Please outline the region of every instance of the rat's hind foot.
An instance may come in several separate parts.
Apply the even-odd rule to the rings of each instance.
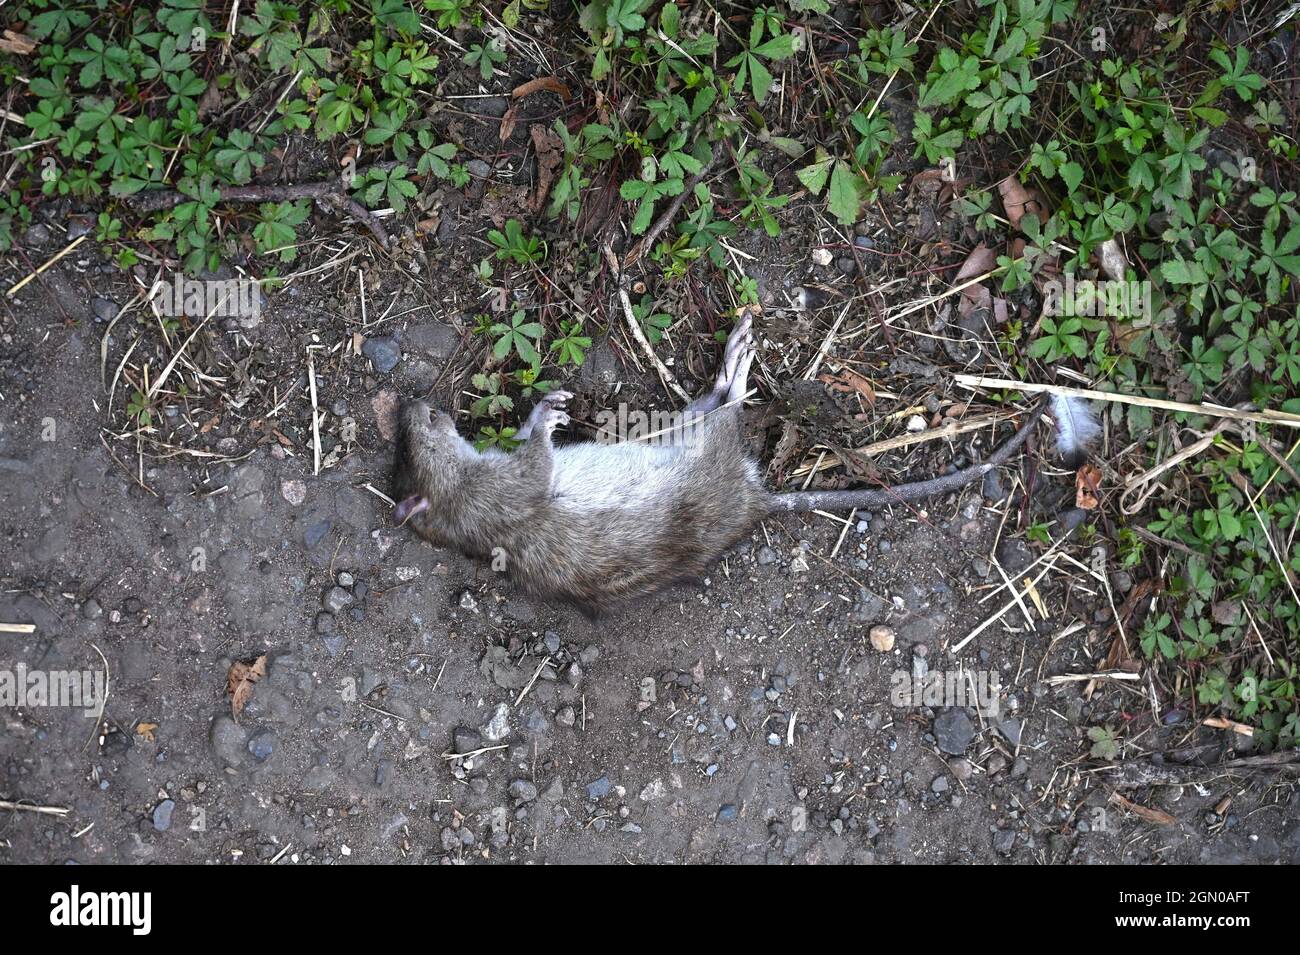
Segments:
[[[735,384],[739,377],[740,383],[739,394],[744,394],[746,375],[753,356],[752,314],[747,308],[740,316],[735,327],[729,335],[724,351],[722,363],[711,391],[690,403],[683,412],[684,417],[698,417],[715,411],[725,401],[729,401],[737,391]]]
[[[543,429],[548,437],[558,425],[569,423],[569,416],[562,411],[568,400],[574,396],[571,392],[557,390],[545,394],[534,407],[524,425],[515,436],[519,440],[527,440],[536,429]]]
[[[715,382],[715,390],[724,394],[729,388],[745,351],[752,350],[752,314],[747,309],[739,318],[735,327],[729,335],[724,351],[723,360]]]

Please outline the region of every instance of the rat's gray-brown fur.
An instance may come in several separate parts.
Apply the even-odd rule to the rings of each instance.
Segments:
[[[490,561],[536,597],[568,601],[591,615],[648,595],[674,582],[697,577],[771,512],[876,507],[946,492],[970,483],[1007,458],[1023,441],[1042,409],[1035,410],[1017,434],[984,463],[930,481],[883,490],[773,494],[764,487],[757,464],[746,455],[741,432],[741,410],[752,353],[749,315],[745,314],[728,340],[722,368],[710,393],[685,408],[678,429],[650,444],[630,441],[552,446],[552,431],[569,420],[563,409],[568,393],[552,391],[534,409],[519,436],[526,440],[513,454],[492,449],[481,453],[457,434],[451,417],[420,402],[407,402],[400,411],[393,497],[399,504],[394,517],[436,545],[453,547],[474,558]]]

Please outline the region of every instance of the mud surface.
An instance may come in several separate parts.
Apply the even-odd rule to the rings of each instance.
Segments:
[[[9,706],[0,711],[0,798],[68,809],[66,816],[0,811],[0,858],[5,862],[1300,862],[1296,794],[1268,775],[1255,780],[1204,770],[1193,785],[1126,790],[1133,801],[1170,814],[1159,826],[1107,802],[1110,790],[1084,730],[1100,723],[1141,725],[1149,751],[1212,742],[1223,737],[1187,722],[1155,723],[1141,685],[1086,694],[1083,681],[1049,686],[1046,677],[1091,671],[1102,625],[1084,614],[1077,632],[1060,635],[1105,593],[1063,595],[1049,577],[1042,593],[1049,619],[1015,608],[953,655],[947,650],[1001,607],[1006,591],[980,603],[998,580],[991,550],[1010,576],[1041,550],[1013,536],[1004,504],[974,488],[921,510],[859,516],[848,526],[819,517],[769,520],[700,586],[679,590],[597,624],[517,596],[491,570],[436,550],[389,525],[388,507],[365,486],[385,487],[391,449],[378,434],[370,401],[382,391],[427,386],[429,346],[455,336],[446,325],[395,321],[409,345],[392,377],[377,374],[362,357],[321,363],[323,405],[342,398],[356,411],[362,434],[335,465],[314,476],[310,444],[241,447],[237,461],[139,458],[130,444],[101,439],[103,327],[89,315],[88,289],[113,281],[77,259],[33,285],[3,319],[3,419],[0,429],[0,621],[35,624],[33,634],[0,634],[0,669],[104,670],[111,681],[102,721],[71,707]],[[1000,711],[893,704],[894,673],[963,668],[1001,678]],[[300,349],[295,330],[315,308],[288,300],[271,305],[260,330],[269,346]],[[267,671],[236,723],[225,689],[232,661],[267,656]],[[867,639],[883,623],[895,631],[894,649],[880,652]],[[293,414],[311,414],[305,388],[292,392]]]

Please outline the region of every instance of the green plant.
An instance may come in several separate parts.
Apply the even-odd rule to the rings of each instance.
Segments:
[[[467,64],[478,67],[481,78],[485,81],[492,79],[497,65],[506,62],[507,56],[499,40],[491,38],[487,42],[472,44],[464,56],[464,60]]]
[[[505,223],[504,232],[495,229],[488,232],[488,239],[497,249],[496,258],[500,260],[509,259],[521,265],[528,265],[542,260],[546,255],[546,243],[534,236],[524,236],[519,220],[511,219]]]
[[[556,360],[559,365],[571,364],[575,366],[581,366],[585,359],[585,353],[592,343],[591,338],[580,334],[583,324],[581,318],[561,321],[561,335],[550,343],[549,350],[556,354]]]
[[[1094,758],[1112,761],[1119,756],[1120,742],[1117,731],[1108,725],[1090,727],[1087,732],[1087,738],[1093,742],[1089,754]]]
[[[747,42],[740,52],[726,62],[726,67],[737,67],[736,81],[737,87],[744,87],[748,78],[753,97],[757,102],[762,103],[775,81],[766,64],[771,61],[780,61],[791,57],[799,49],[795,34],[783,32],[781,18],[769,7],[758,10],[753,17]],[[765,32],[769,38],[764,42]]]
[[[489,330],[494,339],[493,354],[497,359],[503,359],[513,350],[523,361],[530,365],[541,363],[538,350],[544,330],[540,323],[526,320],[524,309],[514,311],[507,322],[494,323]]]

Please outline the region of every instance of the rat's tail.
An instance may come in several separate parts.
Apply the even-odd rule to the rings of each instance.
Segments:
[[[917,500],[955,491],[981,478],[991,470],[1005,463],[1024,443],[1048,405],[1056,402],[1048,400],[1039,402],[1024,420],[1017,432],[983,462],[936,478],[882,489],[868,489],[794,492],[777,494],[770,496],[772,512],[845,511],[853,509],[875,509],[891,504]],[[1080,398],[1067,399],[1082,405],[1082,412],[1092,423],[1093,429],[1097,428],[1090,411]],[[1076,432],[1083,433],[1083,428],[1076,428]]]

